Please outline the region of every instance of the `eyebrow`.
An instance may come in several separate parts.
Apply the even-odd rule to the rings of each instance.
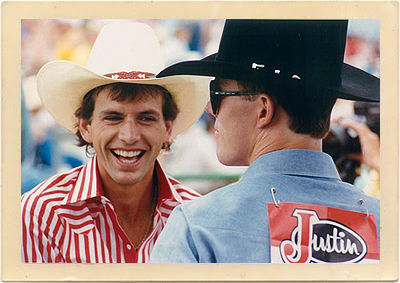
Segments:
[[[100,114],[104,116],[107,115],[124,115],[120,112],[111,110],[103,110],[105,111],[101,111]]]
[[[154,110],[145,110],[147,111],[143,111],[139,112],[139,115],[154,115],[158,117],[160,117],[161,116],[159,112]]]

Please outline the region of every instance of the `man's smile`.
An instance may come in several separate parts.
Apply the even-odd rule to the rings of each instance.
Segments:
[[[114,156],[118,158],[118,160],[125,164],[132,164],[139,160],[145,153],[147,151],[143,150],[127,150],[115,149],[110,151],[114,154]]]

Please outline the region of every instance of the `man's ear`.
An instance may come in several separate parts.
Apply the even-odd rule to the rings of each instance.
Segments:
[[[79,119],[79,123],[78,121],[79,126],[79,130],[82,137],[87,143],[91,144],[93,141],[92,142],[91,130],[91,126],[88,120],[80,118]]]
[[[173,126],[173,121],[171,120],[167,120],[166,122],[165,120],[166,131],[164,139],[164,142],[166,142],[170,141],[170,137],[172,132]]]
[[[260,109],[258,115],[258,123],[257,123],[260,128],[262,128],[268,125],[272,120],[274,116],[275,108],[274,102],[270,96],[266,94],[261,94],[258,98],[261,107],[258,109]]]

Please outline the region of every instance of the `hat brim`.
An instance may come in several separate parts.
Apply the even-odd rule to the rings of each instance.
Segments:
[[[256,76],[263,76],[268,81],[269,78],[272,82],[274,75],[259,69],[252,69],[246,66],[216,60],[217,52],[200,60],[186,61],[175,64],[168,67],[158,74],[157,77],[161,78],[176,75],[181,75],[210,76],[228,79],[239,80],[250,80]],[[380,79],[364,71],[343,62],[342,69],[342,78],[341,85],[335,88],[320,85],[319,87],[323,89],[325,88],[338,98],[353,100],[376,102],[380,102]]]
[[[53,61],[43,66],[38,73],[37,78],[37,86],[43,105],[59,124],[75,134],[76,130],[77,120],[74,113],[80,106],[83,98],[85,94],[94,88],[104,85],[114,83],[130,83],[162,86],[170,92],[179,110],[179,113],[174,122],[171,138],[174,138],[184,131],[200,118],[209,99],[209,83],[212,78],[205,76],[197,76],[179,75],[162,78],[134,79],[115,79],[96,74],[85,67],[68,61]]]

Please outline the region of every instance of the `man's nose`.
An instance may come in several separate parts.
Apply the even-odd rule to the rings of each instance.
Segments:
[[[138,125],[131,119],[126,119],[121,126],[119,130],[119,139],[127,143],[127,144],[131,144],[135,142],[140,139],[140,131]]]
[[[205,110],[206,113],[212,116],[216,117],[213,112],[212,109],[212,108],[211,104],[210,99],[206,105]]]

